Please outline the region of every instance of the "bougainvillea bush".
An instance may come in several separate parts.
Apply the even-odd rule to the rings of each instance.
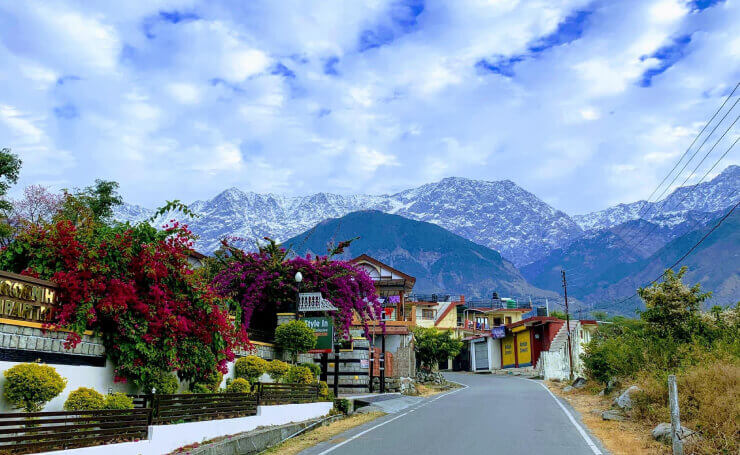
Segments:
[[[245,327],[261,312],[271,310],[279,312],[294,312],[298,287],[294,279],[295,274],[300,271],[303,277],[300,287],[300,292],[319,292],[336,307],[337,311],[330,313],[334,320],[335,327],[342,336],[348,337],[354,314],[358,316],[368,333],[367,320],[381,320],[382,306],[379,302],[373,281],[366,273],[347,261],[332,260],[330,256],[287,258],[287,251],[266,238],[269,243],[255,252],[245,252],[231,247],[224,241],[224,246],[231,254],[223,269],[214,277],[214,287],[225,297],[230,297],[239,304],[240,317]]]
[[[30,226],[7,247],[0,251],[0,268],[54,281],[58,285],[57,304],[50,324],[72,330],[65,343],[69,349],[77,345],[85,329],[92,329],[103,338],[108,356],[115,364],[116,380],[133,382],[136,386],[145,386],[164,372],[176,372],[182,381],[203,382],[215,371],[227,372],[227,362],[234,360],[234,350],[247,342],[244,332],[237,329],[229,318],[226,302],[211,289],[210,285],[195,277],[187,259],[192,243],[192,235],[186,227],[173,223],[160,231],[145,223],[135,225],[117,224],[110,226],[102,223],[74,224],[68,220],[59,219],[50,224]]]

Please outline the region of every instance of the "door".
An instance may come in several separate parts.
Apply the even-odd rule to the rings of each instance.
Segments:
[[[479,342],[474,344],[475,354],[475,367],[476,371],[485,370],[489,370],[488,351],[487,341]]]
[[[515,350],[515,342],[514,337],[510,335],[506,337],[501,340],[502,350],[502,367],[507,368],[514,367],[516,363]]]
[[[516,334],[517,349],[518,359],[518,367],[526,367],[532,365],[531,360],[531,354],[530,331],[528,330],[524,331]]]

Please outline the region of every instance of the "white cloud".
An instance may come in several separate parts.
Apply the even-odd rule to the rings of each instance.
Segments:
[[[200,102],[202,94],[200,89],[193,84],[178,82],[166,85],[167,90],[174,99],[180,103],[185,104],[196,104]]]

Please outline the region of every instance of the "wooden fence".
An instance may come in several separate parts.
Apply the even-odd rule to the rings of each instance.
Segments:
[[[17,454],[33,453],[136,440],[147,438],[151,409],[132,409],[130,410],[107,410],[60,412],[14,413],[0,413],[0,453]]]
[[[155,395],[152,400],[152,424],[156,425],[241,417],[257,415],[258,397],[253,394],[229,393],[215,393],[213,394],[189,394]]]
[[[291,384],[269,383],[258,383],[255,388],[259,401],[259,405],[271,405],[312,402],[317,400],[319,396],[319,390],[317,385],[313,384]]]

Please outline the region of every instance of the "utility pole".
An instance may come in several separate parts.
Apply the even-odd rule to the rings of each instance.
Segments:
[[[564,290],[565,309],[566,313],[566,328],[568,336],[568,349],[570,370],[569,373],[570,380],[573,380],[573,366],[572,347],[570,325],[569,308],[568,304],[567,289],[566,275],[565,270],[561,270],[563,286]]]
[[[549,303],[548,298],[545,298],[546,302],[546,316],[550,317],[549,308]]]

